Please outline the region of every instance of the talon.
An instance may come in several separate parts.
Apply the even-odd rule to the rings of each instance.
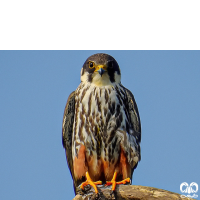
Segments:
[[[118,184],[123,184],[130,183],[130,178],[127,178],[119,182],[116,183]]]
[[[91,178],[90,177],[88,172],[86,172],[86,181],[81,184],[80,188],[83,190],[85,189],[83,188],[87,185],[89,185],[93,187],[95,191],[96,194],[98,194],[98,190],[96,185],[101,185],[102,183],[102,181],[93,182]]]
[[[130,178],[127,178],[121,181],[117,182],[116,183],[117,172],[115,172],[111,181],[107,181],[105,185],[106,186],[112,185],[112,191],[114,195],[114,191],[116,187],[116,185],[130,183]]]

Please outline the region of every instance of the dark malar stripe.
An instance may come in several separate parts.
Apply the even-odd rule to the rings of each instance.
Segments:
[[[88,82],[90,82],[91,84],[93,77],[92,79],[92,74],[90,74],[92,73],[88,74]]]

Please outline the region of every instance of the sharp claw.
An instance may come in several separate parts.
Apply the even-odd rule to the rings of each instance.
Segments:
[[[114,191],[112,190],[110,193],[111,196],[114,195]]]
[[[96,195],[98,192],[98,190],[96,185],[98,185],[102,184],[102,181],[99,181],[93,182],[88,173],[87,171],[86,174],[86,181],[81,184],[80,188],[84,191],[87,191],[87,187],[86,190],[85,190],[85,186],[86,188],[89,184],[90,188],[89,188],[90,190],[92,186],[93,187],[95,191]]]
[[[113,177],[111,181],[107,181],[105,185],[106,186],[112,185],[112,193],[115,194],[113,192],[115,191],[116,185],[122,184],[126,184],[129,183],[130,185],[130,180],[131,182],[130,178],[127,178],[121,181],[117,182],[116,183],[117,172],[114,172],[114,173]]]

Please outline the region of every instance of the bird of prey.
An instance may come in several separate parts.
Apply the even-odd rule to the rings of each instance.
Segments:
[[[77,89],[70,94],[68,98],[64,113],[62,128],[62,139],[63,145],[66,151],[67,162],[73,179],[75,194],[79,185],[83,191],[86,185],[91,185],[94,189],[98,194],[97,184],[112,185],[112,191],[113,193],[117,184],[122,184],[131,183],[132,175],[137,165],[141,158],[140,152],[141,130],[141,124],[137,106],[133,94],[121,84],[121,74],[119,66],[115,59],[111,55],[99,53],[91,56],[85,61],[81,70],[81,82]]]

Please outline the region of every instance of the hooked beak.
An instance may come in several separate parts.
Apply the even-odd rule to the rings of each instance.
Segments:
[[[101,67],[98,71],[101,76],[104,74],[105,70],[102,68]]]
[[[97,66],[95,71],[99,73],[101,76],[107,71],[107,67],[104,65],[99,65]]]

